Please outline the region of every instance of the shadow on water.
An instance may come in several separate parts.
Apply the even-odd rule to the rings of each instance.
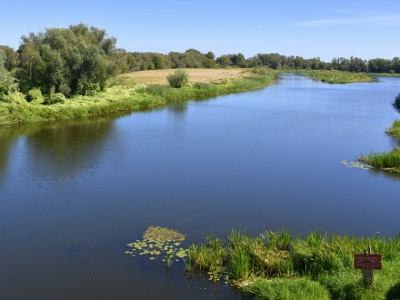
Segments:
[[[174,105],[168,106],[166,107],[167,111],[173,113],[178,116],[182,116],[186,114],[188,106],[189,105],[185,102],[186,103],[181,103]]]
[[[35,173],[46,177],[63,179],[73,176],[90,166],[94,166],[101,160],[103,144],[113,132],[113,120],[126,114],[126,113],[112,115],[112,117],[89,120],[71,121],[66,121],[48,124],[32,124],[16,127],[0,128],[0,142],[1,146],[0,157],[0,182],[4,179],[8,172],[9,165],[13,157],[14,148],[18,147],[18,143],[24,143],[25,153],[29,155],[27,161],[29,168],[33,169]]]

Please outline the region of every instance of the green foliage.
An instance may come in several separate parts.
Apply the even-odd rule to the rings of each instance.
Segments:
[[[143,84],[135,85],[123,85],[122,81],[115,80],[112,85],[97,93],[92,91],[102,90],[100,86],[96,84],[87,91],[86,95],[74,95],[69,98],[63,97],[56,93],[56,88],[50,88],[50,95],[45,95],[46,101],[42,104],[58,104],[53,106],[46,105],[42,105],[39,95],[41,89],[31,89],[32,92],[27,91],[28,99],[38,98],[28,103],[23,94],[17,92],[13,92],[12,97],[7,96],[7,105],[11,105],[8,113],[10,116],[10,124],[15,124],[46,121],[50,121],[62,119],[82,119],[94,116],[105,115],[122,111],[134,111],[151,109],[173,103],[180,103],[187,100],[197,100],[219,95],[259,88],[264,87],[272,82],[275,78],[276,73],[271,71],[264,76],[262,81],[246,78],[231,80],[221,83],[216,84],[204,83],[195,83],[178,89],[167,86],[157,85],[144,86]],[[16,109],[12,103],[25,104]]]
[[[16,52],[10,47],[2,45],[0,45],[0,52],[1,50],[4,54],[5,55],[4,60],[4,66],[7,70],[11,72],[13,69],[17,67],[19,63],[18,58],[18,53]]]
[[[68,28],[50,28],[39,34],[30,33],[29,36],[23,36],[20,48],[20,64],[24,72],[18,72],[21,90],[26,92],[33,88],[40,88],[45,94],[49,94],[53,86],[56,93],[61,93],[68,97],[75,94],[88,95],[103,89],[108,78],[120,72],[128,71],[128,54],[124,51],[115,47],[116,39],[112,37],[107,37],[106,31],[93,27],[88,28],[85,24],[72,25]]]
[[[49,97],[46,100],[46,104],[50,105],[58,103],[63,104],[66,100],[65,96],[61,93],[51,93]]]
[[[4,50],[0,48],[0,101],[5,102],[11,102],[15,99],[12,96],[13,93],[17,91],[17,85],[14,78],[8,70],[7,71],[6,65],[6,61],[7,57],[5,52]]]
[[[400,138],[400,120],[395,120],[392,125],[386,132],[391,135],[397,138]]]
[[[26,97],[26,99],[29,103],[30,102],[38,104],[42,103],[44,99],[42,93],[40,89],[36,88],[29,91]]]
[[[330,295],[326,288],[321,285],[317,282],[304,278],[298,279],[283,279],[263,280],[259,280],[250,285],[244,287],[244,293],[255,296],[255,299],[278,300],[313,300],[317,299],[319,300],[330,299]]]
[[[169,83],[170,86],[174,88],[180,88],[184,86],[188,83],[189,79],[188,74],[185,70],[179,69],[174,72],[175,73],[168,74],[167,79]]]
[[[363,155],[359,157],[359,161],[381,169],[388,170],[400,171],[400,148],[398,147],[388,152],[378,153],[371,153],[371,154],[367,156],[363,156]]]
[[[398,112],[400,113],[400,92],[395,98],[394,102],[392,104],[393,108]]]
[[[400,241],[398,237],[392,238],[358,238],[354,237],[323,234],[319,232],[314,232],[302,237],[293,237],[288,229],[280,231],[268,231],[257,237],[250,237],[241,231],[232,231],[225,242],[214,235],[208,236],[206,244],[193,245],[189,248],[187,268],[191,271],[198,270],[207,271],[213,280],[221,278],[240,288],[248,294],[258,299],[384,299],[385,295],[395,295],[398,291],[398,273],[400,269]],[[360,270],[354,270],[354,253],[360,253],[370,244],[374,253],[381,253],[384,258],[382,271],[376,274],[375,282],[370,286],[363,284]]]

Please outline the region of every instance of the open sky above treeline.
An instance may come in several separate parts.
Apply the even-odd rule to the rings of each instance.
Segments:
[[[17,2],[7,1],[1,4],[0,31],[0,45],[6,45],[18,50],[22,35],[43,32],[46,28],[59,27],[63,28],[80,23],[106,30],[109,36],[117,37],[117,47],[123,48],[130,52],[156,52],[166,54],[172,51],[183,52],[192,47],[204,53],[211,51],[217,56],[225,54],[241,53],[247,58],[259,53],[277,53],[288,56],[297,55],[306,58],[319,57],[324,61],[330,62],[332,58],[353,56],[365,59],[380,58],[390,59],[400,55],[400,40],[397,35],[400,25],[400,1],[396,0],[340,0],[332,1],[310,0],[305,1],[291,0],[277,1],[255,0],[207,0],[199,1],[177,0],[120,0],[108,1],[73,0],[65,1],[35,0],[21,0]]]

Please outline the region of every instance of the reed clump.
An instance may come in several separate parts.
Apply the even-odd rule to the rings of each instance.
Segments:
[[[376,153],[372,153],[367,156],[363,155],[359,157],[359,161],[380,169],[390,171],[395,171],[399,172],[400,170],[400,148],[398,147],[395,148],[388,152]]]
[[[400,138],[400,120],[395,120],[390,128],[388,128],[386,132],[394,137],[399,138]]]
[[[268,231],[253,238],[241,231],[233,230],[224,240],[213,235],[207,238],[206,244],[193,245],[189,248],[187,267],[188,271],[192,272],[199,271],[208,273],[212,281],[223,279],[247,294],[258,299],[385,299],[385,295],[397,284],[400,284],[398,273],[400,269],[400,237],[388,238],[375,237],[369,238],[333,235],[315,231],[303,237],[292,235],[288,229],[278,231]],[[354,269],[354,253],[364,253],[362,251],[370,245],[375,253],[382,253],[383,259],[383,270],[376,273],[372,286],[364,286],[362,279],[361,272]]]

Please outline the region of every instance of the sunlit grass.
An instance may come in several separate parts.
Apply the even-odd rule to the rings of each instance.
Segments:
[[[392,125],[386,132],[391,135],[397,138],[400,138],[400,120],[395,120]]]
[[[363,155],[359,157],[359,161],[370,165],[374,167],[386,170],[389,170],[400,171],[400,148],[397,147],[392,150],[388,152],[376,153],[372,153],[367,156]]]
[[[395,286],[400,284],[399,272],[400,264],[400,241],[398,237],[390,238],[373,237],[369,238],[325,234],[317,231],[303,237],[291,235],[289,230],[273,231],[268,231],[256,237],[251,237],[241,231],[234,230],[224,239],[211,235],[205,244],[194,245],[189,248],[187,268],[192,272],[196,270],[207,272],[212,280],[224,280],[257,299],[384,299],[387,293],[396,293],[399,289]],[[354,270],[354,254],[363,252],[370,245],[374,253],[381,253],[383,257],[383,271],[375,271],[375,279],[371,286],[365,285],[362,279],[361,270]]]

